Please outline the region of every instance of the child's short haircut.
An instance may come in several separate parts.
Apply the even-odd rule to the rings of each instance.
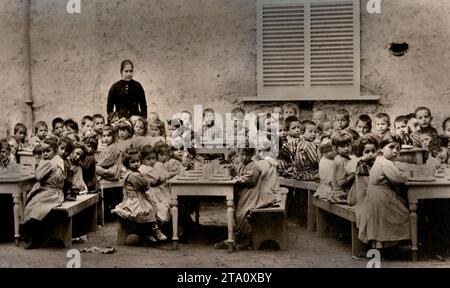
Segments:
[[[70,154],[73,150],[74,144],[73,140],[66,136],[65,136],[58,138],[57,144],[58,148],[62,143],[65,143],[66,145],[66,149]]]
[[[110,113],[107,117],[108,124],[111,125],[113,119],[115,118],[119,118],[119,116],[118,112],[115,111],[115,112]]]
[[[53,119],[52,122],[52,129],[54,130],[57,124],[63,124],[64,126],[64,120],[62,118],[58,117],[57,117]]]
[[[106,133],[104,132],[108,132],[113,138],[113,141],[115,141],[117,136],[117,132],[115,128],[113,126],[109,125],[105,125],[102,129],[102,135]]]
[[[350,120],[350,116],[349,112],[345,109],[340,109],[336,111],[336,115],[345,116],[343,117],[347,120]]]
[[[448,122],[450,125],[450,117],[448,117],[443,121],[442,128],[444,130],[445,130]]]
[[[179,113],[182,114],[184,113],[185,114],[189,114],[192,118],[192,116],[191,112],[187,110],[184,110]]]
[[[386,113],[379,113],[375,116],[376,119],[385,120],[389,125],[390,123],[390,116]]]
[[[93,117],[89,115],[85,115],[85,117],[84,115],[81,121],[82,126],[84,126],[85,125],[87,121],[93,122]]]
[[[38,132],[39,128],[43,127],[47,129],[48,131],[48,127],[47,125],[44,121],[40,121],[36,123],[35,122],[34,129],[34,133],[36,134]]]
[[[86,146],[93,147],[91,148],[95,151],[97,151],[98,145],[98,141],[95,137],[91,136],[92,137],[86,137],[83,141],[83,142]]]
[[[147,135],[148,129],[148,122],[145,118],[141,117],[139,117],[135,122],[134,124],[135,126],[137,122],[141,122],[141,123],[143,126],[144,131],[144,135]],[[134,125],[133,127],[133,134],[134,132]]]
[[[325,127],[326,122],[327,123],[329,123],[333,124],[333,121],[328,119],[324,119],[326,120],[322,120],[318,125],[318,130],[321,132],[323,132]]]
[[[46,144],[50,146],[50,148],[52,148],[56,153],[57,149],[57,143],[58,143],[56,139],[54,138],[46,138],[40,143],[45,144]]]
[[[14,127],[14,134],[15,134],[20,130],[24,130],[26,134],[27,130],[27,126],[26,128],[25,124],[21,123],[17,123]]]
[[[167,152],[169,152],[169,146],[166,142],[162,141],[159,141],[155,143],[153,147],[154,151],[158,154],[160,154],[160,150],[163,148],[167,149]]]
[[[250,148],[246,147],[244,148],[240,148],[238,149],[239,153],[242,153],[246,155],[254,155],[256,150],[255,148]]]
[[[448,138],[444,136],[439,136],[439,137],[441,141],[441,145],[444,147],[448,147],[450,141],[449,138]]]
[[[423,128],[419,130],[419,134],[422,135],[427,135],[433,138],[438,136],[438,135],[435,128],[434,128],[430,126]]]
[[[372,128],[372,120],[370,116],[366,114],[361,114],[360,116],[359,114],[358,121],[360,121],[367,124],[367,126],[369,129],[370,131]]]
[[[349,131],[340,130],[342,131],[338,131],[332,134],[331,139],[332,145],[335,147],[343,146],[349,144],[353,144],[353,139],[354,139],[352,135],[347,132]]]
[[[396,117],[394,121],[394,125],[396,123],[408,123],[409,119],[408,117],[404,115],[399,115],[401,116]]]
[[[123,164],[128,170],[130,167],[129,163],[131,159],[137,159],[141,160],[141,156],[138,150],[134,148],[129,148],[124,154]]]
[[[148,159],[150,155],[155,155],[155,157],[157,153],[156,152],[152,147],[151,145],[146,145],[142,147],[141,151],[141,155],[142,159]]]
[[[79,132],[79,128],[77,122],[76,122],[72,119],[70,118],[64,121],[64,126],[69,128],[76,132],[77,133]]]
[[[95,119],[102,119],[104,123],[105,121],[105,119],[103,115],[99,114],[94,114],[92,117],[94,122]]]
[[[207,113],[211,113],[215,115],[215,111],[214,110],[210,108],[206,108],[206,110],[205,108],[203,112],[203,116],[204,118]]]
[[[418,115],[416,114],[420,111],[427,111],[430,117],[432,116],[431,111],[428,107],[422,106],[417,108],[416,107],[414,114],[414,115]]]
[[[300,124],[305,127],[306,125],[310,125],[316,127],[316,126],[315,122],[314,122],[310,120],[305,120]]]
[[[149,127],[154,127],[159,129],[160,131],[160,136],[166,136],[165,125],[163,121],[158,119],[159,120],[154,121],[150,121],[148,124]]]
[[[283,111],[285,111],[289,109],[293,109],[295,113],[295,117],[296,116],[298,117],[300,113],[298,105],[297,105],[294,103],[287,103],[282,106]]]
[[[300,120],[295,116],[290,116],[285,119],[285,127],[287,131],[290,129],[291,123],[295,122],[299,122],[301,124]]]
[[[125,130],[129,132],[131,136],[132,134],[133,136],[133,127],[131,123],[129,121],[125,120],[121,120],[116,127],[118,131],[121,130]]]
[[[362,157],[363,155],[364,147],[365,145],[369,145],[371,144],[375,146],[375,149],[378,149],[378,144],[379,140],[376,136],[369,134],[363,136],[354,142],[354,152],[357,157]]]

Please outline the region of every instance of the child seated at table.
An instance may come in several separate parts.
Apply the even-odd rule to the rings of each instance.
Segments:
[[[428,148],[428,158],[426,162],[426,166],[428,170],[432,172],[432,175],[441,174],[443,173],[445,168],[448,161],[448,144],[443,142],[439,137],[433,137],[430,141]],[[442,177],[446,177],[443,174]]]
[[[346,203],[347,198],[347,194],[349,190],[353,184],[355,177],[355,173],[349,173],[345,168],[350,161],[351,160],[350,155],[352,152],[353,141],[353,137],[349,133],[345,131],[336,131],[331,137],[332,144],[337,153],[334,159],[336,169],[335,174],[337,184],[337,188],[339,188],[341,192],[335,191],[334,199],[336,203]]]
[[[4,171],[9,173],[11,169],[16,171],[14,172],[19,172],[19,164],[11,160],[11,147],[7,141],[6,140],[2,140],[1,142],[0,140],[0,167],[7,170]]]
[[[300,113],[298,105],[297,105],[294,103],[285,103],[282,107],[284,119],[294,116],[298,118],[300,117]]]
[[[303,181],[315,181],[318,177],[318,165],[319,161],[318,157],[316,140],[317,130],[316,126],[314,122],[309,120],[306,120],[301,123],[304,128],[303,136],[297,147],[294,163],[294,167],[295,179]]]
[[[96,137],[99,142],[99,149],[101,145],[102,131],[102,130],[105,124],[105,118],[100,114],[95,114],[91,117],[93,118],[94,126],[94,132],[95,132],[97,136]]]
[[[87,136],[91,135],[91,133],[94,133],[93,127],[94,129],[94,124],[92,116],[88,115],[84,115],[81,121],[81,127],[80,136],[82,139],[86,137]]]
[[[322,121],[327,120],[327,117],[326,113],[321,110],[315,110],[313,113],[313,117],[312,121],[318,126]]]
[[[70,163],[69,158],[73,150],[73,141],[65,135],[59,138],[57,146],[57,153],[59,157],[63,160],[64,166],[64,170],[65,176],[63,190],[64,195],[64,199],[71,201],[75,200],[71,193],[72,184],[73,176]]]
[[[151,202],[156,213],[156,218],[163,223],[167,223],[171,219],[170,210],[170,192],[166,184],[166,181],[170,175],[161,162],[157,162],[157,153],[150,145],[146,145],[141,149],[142,164],[139,169],[139,172],[149,176],[149,182],[150,186],[146,193],[147,199]]]
[[[149,121],[148,124],[149,129],[148,133],[151,138],[150,144],[153,146],[156,143],[160,141],[165,142],[166,135],[165,126],[164,122],[158,119],[154,121]]]
[[[117,136],[117,145],[122,152],[123,154],[131,145],[131,139],[133,135],[133,127],[131,123],[127,120],[123,119],[121,119],[117,125],[116,127],[118,135]]]
[[[448,140],[450,140],[450,117],[449,117],[445,119],[442,124],[443,134],[442,136]],[[447,141],[449,145],[448,147],[450,150],[450,141]]]
[[[421,128],[419,132],[419,137],[421,144],[421,146],[424,150],[429,151],[429,145],[431,140],[438,137],[438,135],[433,127],[425,127],[425,128]]]
[[[214,110],[210,108],[206,108],[203,112],[203,122],[202,131],[197,132],[202,136],[202,143],[208,147],[214,147],[210,144],[217,145],[222,145],[223,141],[223,137],[224,137],[222,129],[217,125],[215,117],[216,117]]]
[[[397,244],[401,244],[400,248],[409,249],[410,247],[404,245],[403,241],[411,239],[409,217],[409,211],[398,191],[401,185],[405,183],[408,179],[409,175],[399,170],[393,162],[398,157],[401,145],[401,140],[397,135],[388,133],[380,140],[379,145],[382,155],[377,158],[370,171],[369,182],[366,192],[366,196],[361,205],[357,205],[356,214],[356,224],[359,229],[359,233],[358,238],[365,243],[376,249],[391,247]]]
[[[361,137],[370,133],[371,133],[372,127],[372,120],[369,115],[363,114],[359,116],[355,126],[355,130]]]
[[[27,194],[24,210],[24,216],[23,220],[24,226],[24,248],[29,249],[36,248],[39,244],[43,231],[42,232],[41,222],[53,208],[62,204],[64,200],[63,190],[65,174],[64,171],[64,162],[57,154],[57,143],[55,139],[51,138],[45,138],[40,144],[42,151],[42,159],[36,169],[36,176],[37,182]]]
[[[236,187],[237,195],[237,201],[235,213],[235,225],[236,249],[241,250],[249,249],[251,246],[251,234],[252,228],[248,218],[249,213],[251,209],[267,207],[274,203],[274,196],[269,193],[265,189],[261,189],[261,170],[254,160],[252,159],[255,153],[255,148],[240,148],[239,152],[243,165],[238,168],[236,179],[237,181]],[[227,244],[223,241],[219,243],[216,243],[215,248],[220,249],[224,249],[228,248]]]
[[[336,111],[335,126],[336,131],[347,131],[353,138],[353,135],[358,135],[358,133],[352,129],[350,127],[350,116],[349,112],[345,109],[340,109]],[[354,140],[356,140],[355,137]]]
[[[333,202],[339,201],[339,199],[333,199],[335,189],[339,188],[338,187],[335,175],[336,169],[334,159],[336,155],[336,152],[332,146],[331,142],[324,142],[319,145],[321,157],[319,164],[319,173],[320,183],[316,191],[313,196],[316,197]]]
[[[58,117],[57,117],[52,120],[52,134],[57,137],[61,137],[64,131],[63,125],[64,127],[64,121],[62,118]]]
[[[14,127],[14,136],[15,136],[19,143],[19,150],[23,150],[26,148],[28,148],[29,144],[27,138],[27,128],[25,124],[21,123],[17,123]]]
[[[76,200],[77,195],[82,195],[87,193],[88,191],[87,187],[83,179],[83,174],[81,165],[84,161],[86,156],[86,148],[83,144],[79,143],[74,143],[72,152],[68,158],[70,166],[70,170],[68,172],[71,178],[71,183],[70,190],[65,200]]]
[[[352,186],[349,191],[347,201],[350,206],[353,206],[361,203],[365,196],[369,178],[370,174],[370,170],[373,165],[375,160],[378,155],[378,140],[375,135],[367,134],[356,141],[354,145],[354,153],[357,158],[351,160],[349,164],[353,167],[349,168],[347,165],[346,170],[355,173],[355,180]]]
[[[432,120],[433,118],[431,112],[431,110],[427,107],[421,106],[423,107],[418,107],[415,111],[415,117],[417,121],[419,128],[419,134],[422,129],[427,128],[432,131],[436,134],[438,134],[437,130],[431,125]]]
[[[73,134],[79,134],[79,130],[78,123],[72,119],[69,118],[64,121],[63,128],[64,130],[63,135],[68,136],[66,135]]]
[[[407,116],[402,115],[395,118],[394,123],[394,127],[396,134],[398,134],[402,140],[402,145],[408,145],[417,147],[421,147],[420,138],[419,134],[415,133],[416,132],[411,132],[409,125],[408,127],[408,122],[409,120]]]
[[[137,150],[131,149],[125,153],[123,164],[126,169],[126,173],[124,174],[123,201],[114,208],[111,212],[116,214],[123,219],[139,224],[139,236],[152,242],[159,241],[164,241],[168,239],[160,230],[156,220],[156,214],[152,204],[147,198],[145,193],[148,189],[149,185],[149,176],[139,172],[139,168],[141,165],[141,159],[140,154]]]
[[[290,116],[285,119],[285,125],[287,130],[287,134],[286,141],[282,144],[279,155],[278,159],[279,163],[278,170],[279,175],[284,177],[291,178],[295,177],[295,173],[294,168],[295,157],[298,145],[302,139],[302,133],[304,132],[304,128],[300,121],[296,116]]]
[[[83,140],[83,142],[86,147],[86,156],[84,160],[81,165],[83,177],[83,181],[84,181],[87,187],[89,193],[95,193],[100,189],[99,184],[96,173],[96,162],[95,155],[98,146],[98,142],[95,136],[91,137],[88,137]]]
[[[13,163],[19,163],[18,160],[18,154],[19,144],[17,138],[14,136],[8,136],[6,140],[7,142],[10,146],[10,161]]]
[[[381,139],[386,135],[384,134],[390,133],[390,128],[391,124],[390,121],[390,117],[388,114],[384,113],[378,113],[375,117],[375,133],[378,138]]]
[[[114,127],[107,125],[103,129],[102,142],[107,146],[100,153],[97,160],[96,171],[97,176],[101,179],[112,181],[116,181],[120,179],[121,170],[122,166],[122,153],[115,142],[116,138],[116,131]]]

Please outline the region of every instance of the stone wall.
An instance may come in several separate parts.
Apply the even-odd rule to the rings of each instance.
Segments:
[[[252,0],[82,0],[82,13],[70,15],[65,11],[66,0],[32,0],[31,19],[32,81],[35,104],[35,119],[50,122],[55,116],[71,117],[78,121],[85,114],[106,113],[106,98],[110,85],[120,79],[119,68],[121,60],[129,58],[135,62],[135,79],[143,84],[150,109],[160,113],[163,119],[175,112],[186,109],[193,110],[194,103],[211,107],[222,113],[241,103],[241,97],[256,96],[256,1]],[[362,89],[364,93],[382,96],[379,102],[299,102],[304,117],[308,117],[313,109],[321,109],[331,113],[338,107],[345,107],[353,115],[383,111],[395,116],[409,112],[423,104],[431,108],[435,117],[434,125],[439,127],[443,119],[449,115],[450,99],[450,0],[406,0],[382,1],[382,14],[368,14],[365,9],[367,1],[361,0],[361,25]],[[5,40],[0,44],[3,49],[0,58],[2,85],[0,96],[5,112],[0,114],[0,122],[10,126],[23,114],[22,51],[20,14],[24,2],[11,0],[0,3],[0,34]],[[388,52],[391,42],[408,42],[410,49],[403,57],[395,57]],[[245,103],[246,109],[259,111],[271,108],[275,103]]]

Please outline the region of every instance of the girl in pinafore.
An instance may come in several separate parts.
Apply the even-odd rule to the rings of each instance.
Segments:
[[[64,162],[61,157],[57,155],[57,142],[52,138],[45,138],[40,144],[43,159],[36,169],[36,178],[38,181],[28,194],[24,210],[24,227],[25,241],[24,248],[27,249],[35,248],[38,244],[42,231],[41,222],[53,208],[60,205],[64,200],[63,189],[65,177]]]
[[[142,236],[153,242],[155,239],[159,241],[164,241],[168,239],[160,230],[157,224],[153,206],[147,198],[145,193],[148,189],[150,180],[149,176],[141,173],[138,170],[141,165],[141,154],[136,150],[130,148],[125,155],[123,163],[124,167],[127,169],[124,175],[123,198],[124,196],[122,203],[118,204],[111,212],[116,214],[120,217],[127,220],[141,224],[140,231]]]
[[[359,230],[359,239],[365,243],[369,244],[374,248],[385,248],[399,244],[399,241],[410,240],[409,211],[400,195],[398,191],[401,184],[405,183],[408,179],[408,175],[395,166],[393,161],[398,157],[400,148],[402,144],[399,136],[386,133],[384,137],[380,140],[379,146],[383,155],[378,157],[370,171],[369,184],[366,191],[366,196],[361,205],[356,205],[356,223]]]

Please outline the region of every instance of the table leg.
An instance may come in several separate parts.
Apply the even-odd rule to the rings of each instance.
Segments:
[[[14,233],[16,247],[20,245],[20,241],[19,222],[19,210],[21,201],[20,200],[20,194],[16,194],[14,195],[13,196],[13,201],[14,205],[13,209],[14,217]]]
[[[417,203],[409,203],[410,217],[410,223],[411,237],[412,247],[411,249],[413,261],[417,261],[418,251],[418,245],[417,224]]]
[[[173,235],[172,239],[173,243],[173,248],[176,249],[178,248],[178,239],[179,241],[178,234],[178,201],[177,196],[173,196],[175,197],[171,199],[171,204],[170,202],[171,208],[171,213],[173,228]]]
[[[227,196],[227,210],[228,230],[228,238],[226,242],[227,242],[229,249],[230,252],[232,252],[234,248],[234,203],[233,199],[229,199]]]

